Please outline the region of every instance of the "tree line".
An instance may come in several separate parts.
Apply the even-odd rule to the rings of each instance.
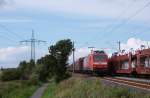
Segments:
[[[42,57],[35,62],[33,61],[35,60],[30,60],[29,62],[25,61],[21,61],[18,67],[16,68],[6,69],[2,69],[2,71],[0,75],[0,80],[4,81],[17,80],[29,80],[33,83],[40,81],[44,82],[50,79],[54,79],[57,82],[59,82],[64,79],[68,77],[69,75],[68,71],[67,73],[67,68],[68,64],[67,62],[70,54],[71,54],[73,46],[73,45],[70,39],[66,39],[58,41],[55,45],[51,45],[48,49],[49,50],[49,54],[48,54],[43,57]]]

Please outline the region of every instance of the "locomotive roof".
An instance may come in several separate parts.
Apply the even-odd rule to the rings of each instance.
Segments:
[[[93,52],[96,53],[105,53],[105,51],[101,50],[102,51],[97,50]]]
[[[104,52],[106,51],[100,50],[95,50],[97,51],[92,51],[94,52],[87,55],[88,56],[81,57],[77,60],[81,60],[88,57],[93,54],[101,54],[108,55]]]

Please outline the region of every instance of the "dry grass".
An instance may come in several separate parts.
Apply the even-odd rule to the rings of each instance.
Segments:
[[[61,84],[50,83],[49,88],[48,88],[43,96],[43,98],[150,98],[150,95],[141,93],[131,92],[126,89],[122,88],[117,88],[105,86],[105,87],[101,84],[100,80],[96,78],[85,78],[73,77],[71,78],[60,83]]]
[[[25,82],[27,81],[10,81],[8,82],[0,82],[0,98],[29,98],[38,87],[39,86],[31,85],[27,85],[29,84]]]

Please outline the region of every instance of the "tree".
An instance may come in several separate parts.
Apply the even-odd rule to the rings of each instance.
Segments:
[[[49,55],[45,55],[47,56],[43,57],[37,61],[37,66],[36,70],[37,68],[36,72],[37,72],[39,76],[39,80],[44,81],[46,81],[48,77],[52,77],[54,74],[54,67],[55,65],[56,67],[57,61],[54,57],[55,56]]]
[[[18,69],[19,70],[21,71],[21,77],[19,78],[24,79],[29,79],[31,75],[34,71],[35,67],[35,63],[34,60],[30,60],[30,62],[28,62],[24,61],[20,62]]]
[[[57,64],[58,65],[54,66],[55,77],[57,82],[58,82],[66,77],[66,68],[68,64],[68,62],[67,64],[68,58],[71,53],[73,46],[73,45],[70,39],[65,39],[67,40],[61,40],[56,43],[56,45],[54,45],[50,46],[49,51],[50,55],[54,56],[57,60]]]
[[[51,54],[46,55],[43,57],[37,60],[36,65],[35,67],[35,62],[32,60],[29,62],[24,61],[20,62],[18,69],[21,73],[21,79],[24,79],[31,80],[36,83],[37,80],[44,81],[46,81],[50,76],[51,78],[54,77],[56,81],[57,82],[58,82],[63,79],[67,77],[66,70],[66,66],[69,64],[67,63],[69,55],[71,54],[72,48],[73,47],[72,43],[70,39],[65,39],[67,40],[62,40],[58,41],[55,45],[51,45],[49,48],[49,53]]]

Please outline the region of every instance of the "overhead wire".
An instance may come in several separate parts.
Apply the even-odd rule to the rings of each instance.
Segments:
[[[11,45],[15,46],[17,45],[17,43],[16,45],[17,41],[7,36],[1,35],[0,34],[0,38],[4,40],[3,42],[1,39],[0,45],[3,46],[13,46]],[[0,33],[2,33],[1,31]],[[7,41],[6,42],[6,40],[7,40]],[[11,43],[10,44],[10,42],[11,42]]]
[[[137,15],[142,12],[144,9],[150,5],[150,2],[146,3],[144,6],[139,9],[137,11],[128,17],[128,18],[123,21],[115,26],[113,27],[111,25],[108,25],[105,30],[110,29],[111,28],[111,30],[107,32],[104,33],[104,35],[100,37],[101,40],[107,39],[109,35],[110,36],[111,34],[114,34],[112,32],[118,29],[123,25],[125,24],[135,17]],[[121,18],[121,14],[118,16],[118,18]],[[126,11],[123,11],[123,13]],[[133,5],[131,4],[131,5]],[[108,33],[110,33],[108,34]],[[124,14],[123,14],[124,15]],[[112,27],[112,28],[111,28]],[[107,37],[106,37],[107,36]],[[95,39],[95,38],[94,39]]]
[[[9,36],[0,35],[1,38],[6,39],[10,41],[15,42],[15,40],[11,38],[7,37]],[[5,32],[0,32],[0,33],[4,33]]]
[[[118,15],[116,19],[118,20],[115,20],[115,22],[111,23],[106,27],[105,28],[103,31],[105,31],[109,29],[113,28],[114,24],[118,24],[116,22],[120,22],[120,20],[125,13],[127,13],[128,10],[127,11],[127,7],[128,9],[133,6],[134,5],[136,0],[133,1],[135,2],[133,2],[129,5]]]
[[[16,38],[23,39],[25,39],[23,37],[16,33],[7,28],[5,25],[0,24],[0,27],[4,29],[4,30],[8,32],[6,33],[10,36],[15,38],[16,40]]]
[[[106,31],[114,26],[114,24],[116,24],[116,21],[119,22],[121,22],[119,20],[121,19],[122,15],[123,15],[127,12],[127,8],[133,7],[132,6],[136,3],[134,2],[133,2],[127,6],[117,17],[116,19],[118,19],[115,21],[115,23],[114,22],[109,24],[105,27],[103,31],[106,32]],[[96,37],[94,37],[90,39],[90,43],[91,41],[96,42],[92,40],[95,40]],[[105,36],[105,34],[102,36],[101,35],[101,39],[102,37],[107,38]],[[133,0],[136,1],[138,0]]]
[[[122,18],[123,15],[124,17],[125,12],[126,14],[128,10],[126,9],[131,7],[136,3],[134,2],[138,0],[133,0],[135,1],[131,3],[124,9],[123,10],[116,18],[118,20],[115,20],[115,22],[108,24],[103,30],[103,32],[105,32],[114,27],[114,24],[117,24],[117,21],[119,23],[121,18]],[[106,35],[104,34],[101,38]]]
[[[118,29],[123,25],[130,21],[132,19],[137,15],[143,11],[146,7],[150,6],[150,2],[146,3],[143,7],[139,9],[125,20],[111,29],[109,32],[109,35],[106,36],[109,36],[113,33],[112,32]],[[107,31],[107,33],[108,33],[108,32]],[[106,33],[105,32],[105,34],[106,34]],[[110,33],[111,33],[111,34],[110,35]],[[104,36],[105,36],[105,35],[104,34]],[[107,38],[108,38],[109,37],[107,37]],[[105,37],[105,39],[106,39],[106,38]]]

